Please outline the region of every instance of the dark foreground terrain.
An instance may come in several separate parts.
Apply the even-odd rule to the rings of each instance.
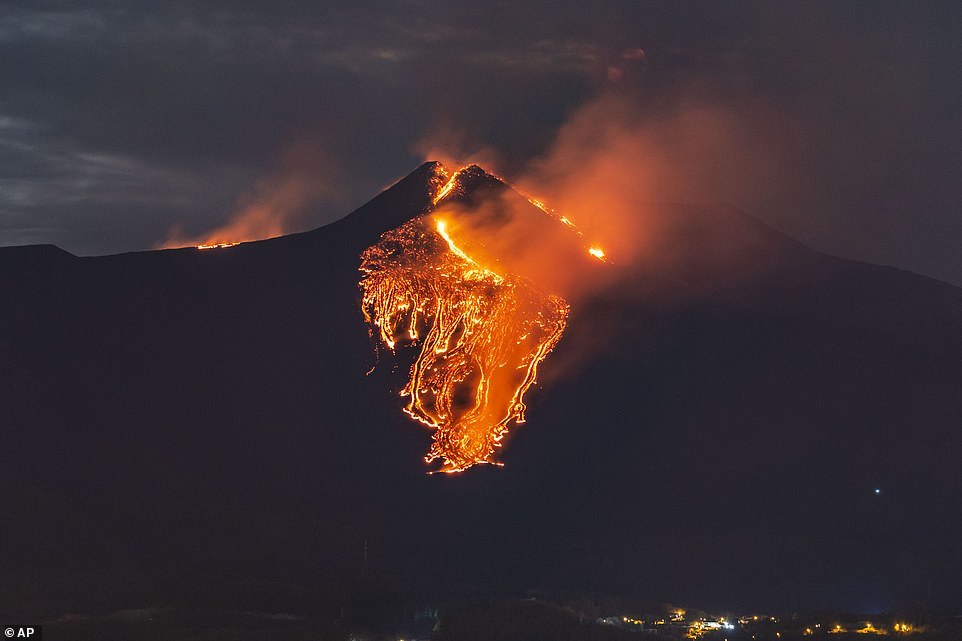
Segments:
[[[445,607],[493,595],[585,593],[736,609],[881,611],[896,608],[948,611],[962,602],[962,515],[945,507],[962,503],[962,290],[912,273],[821,255],[738,213],[673,207],[672,261],[618,267],[618,279],[572,310],[570,326],[530,397],[528,423],[512,432],[499,468],[484,466],[456,476],[424,474],[428,434],[402,416],[397,395],[407,366],[383,359],[370,377],[375,354],[359,311],[358,254],[385,231],[429,208],[431,167],[426,165],[349,216],[315,231],[218,250],[189,249],[79,258],[51,246],[0,248],[0,612],[21,620],[57,624],[96,639],[101,626],[142,632],[155,624],[182,631],[181,638],[218,638],[194,632],[219,628],[229,638],[339,634],[345,624],[392,632],[418,608]]]

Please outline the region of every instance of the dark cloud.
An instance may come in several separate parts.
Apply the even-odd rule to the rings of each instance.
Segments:
[[[953,3],[799,4],[677,7],[675,3],[517,3],[361,2],[335,6],[304,2],[121,3],[8,2],[0,22],[0,245],[51,241],[78,253],[99,253],[148,248],[163,240],[174,225],[193,230],[214,229],[231,217],[238,201],[276,173],[278,159],[308,143],[331,161],[318,180],[336,180],[342,189],[325,191],[298,219],[305,228],[330,222],[415,165],[432,131],[456,132],[460,146],[493,151],[502,172],[517,174],[552,145],[557,131],[578,108],[614,87],[632,97],[641,118],[665,119],[665,113],[698,104],[733,113],[742,127],[752,121],[751,105],[759,105],[763,128],[770,127],[772,112],[783,118],[795,143],[753,155],[792,154],[780,164],[794,173],[755,193],[700,189],[698,197],[730,200],[817,247],[844,255],[901,266],[962,283],[962,260],[952,241],[961,237],[962,98],[956,73],[962,64],[962,46],[955,37],[962,15]]]

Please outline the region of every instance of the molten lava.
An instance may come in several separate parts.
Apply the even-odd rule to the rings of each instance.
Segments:
[[[199,250],[205,250],[223,248],[227,248],[235,246],[239,244],[239,242],[220,242],[222,243],[202,244],[196,245],[195,248]]]
[[[562,297],[543,291],[527,279],[481,263],[460,244],[439,203],[459,190],[459,171],[449,177],[441,169],[435,179],[434,210],[382,235],[379,241],[361,254],[362,311],[374,337],[390,349],[408,347],[418,350],[401,395],[409,400],[403,411],[434,431],[432,444],[425,461],[442,460],[440,471],[458,472],[480,463],[495,463],[494,455],[511,425],[525,422],[525,394],[536,381],[539,366],[560,340],[571,308]]]

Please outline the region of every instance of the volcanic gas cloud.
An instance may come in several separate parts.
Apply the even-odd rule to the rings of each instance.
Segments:
[[[455,201],[462,195],[464,180],[480,176],[499,181],[474,165],[451,174],[438,164],[432,210],[382,235],[379,241],[361,254],[362,311],[375,339],[392,351],[405,347],[417,353],[401,396],[408,399],[404,412],[434,431],[432,445],[425,459],[428,463],[441,459],[440,472],[458,472],[480,463],[496,463],[494,456],[511,425],[525,422],[525,394],[537,380],[538,368],[560,340],[571,308],[565,299],[509,268],[511,262],[493,256],[478,227],[467,224]],[[552,214],[539,203],[528,198],[537,215],[568,235],[577,236],[570,222]],[[599,258],[597,250],[589,255],[587,245],[580,255]]]

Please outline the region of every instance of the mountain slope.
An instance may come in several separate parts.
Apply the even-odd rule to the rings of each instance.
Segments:
[[[670,259],[613,268],[618,277],[573,307],[569,327],[531,396],[528,424],[514,431],[498,469],[477,469],[452,477],[427,476],[421,459],[430,436],[399,412],[406,360],[383,359],[369,377],[375,354],[359,311],[358,256],[380,233],[430,209],[435,166],[428,163],[341,221],[310,232],[208,252],[187,249],[79,259],[53,248],[0,248],[0,419],[1,513],[17,515],[17,535],[4,528],[0,610],[53,618],[72,611],[151,606],[197,592],[196,579],[309,585],[363,573],[365,544],[373,571],[394,574],[430,592],[455,583],[501,590],[594,591],[723,607],[871,609],[918,602],[932,586],[934,606],[962,599],[953,578],[962,568],[962,521],[946,508],[962,501],[962,479],[953,459],[962,442],[962,290],[912,274],[821,255],[737,213],[668,207]],[[247,609],[310,609],[290,596]],[[102,596],[79,604],[77,585],[96,581]],[[166,578],[132,590],[142,576]]]

